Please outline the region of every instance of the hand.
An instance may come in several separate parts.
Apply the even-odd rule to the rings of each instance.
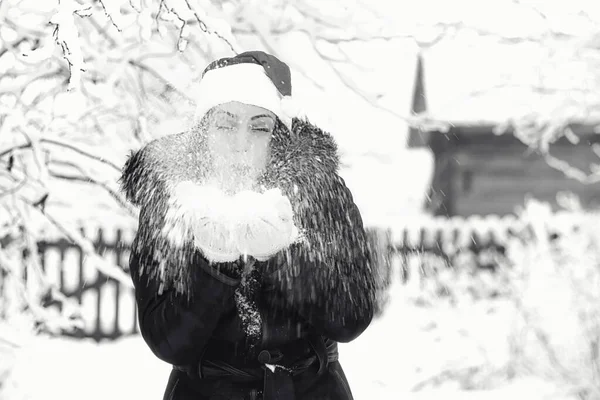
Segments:
[[[194,245],[200,249],[208,260],[214,262],[229,262],[237,260],[241,255],[232,237],[231,220],[232,199],[216,188],[209,186],[200,186],[189,181],[178,183],[172,191],[169,201],[169,206],[165,220],[165,225],[171,227],[168,237],[172,243],[184,238],[193,240]]]
[[[265,261],[278,252],[295,242],[298,236],[298,230],[294,224],[292,207],[288,198],[282,194],[279,189],[271,189],[262,194],[250,191],[244,191],[237,194],[233,199],[237,213],[234,224],[233,235],[240,253],[250,255],[260,261]]]
[[[207,218],[199,222],[200,223],[193,229],[194,235],[194,243],[203,253],[208,260],[214,262],[232,262],[238,259],[241,255],[235,242],[232,237],[232,233],[230,225],[219,220],[215,220],[211,218]]]

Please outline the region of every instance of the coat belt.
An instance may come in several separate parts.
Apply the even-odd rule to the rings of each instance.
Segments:
[[[236,367],[219,360],[202,360],[197,372],[200,378],[229,378],[236,381],[249,382],[256,382],[263,381],[262,395],[263,400],[287,399],[294,400],[295,396],[293,377],[303,373],[318,361],[319,365],[317,375],[322,374],[330,363],[338,360],[337,342],[320,337],[311,337],[309,342],[315,353],[288,366],[277,364],[283,357],[282,353],[276,350],[264,350],[259,353],[258,358],[261,366],[252,368]],[[186,367],[174,366],[175,369],[181,370],[189,373],[190,369]],[[251,393],[251,398],[256,398],[258,393]]]

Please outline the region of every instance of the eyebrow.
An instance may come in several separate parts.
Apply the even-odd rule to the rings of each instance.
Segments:
[[[234,114],[226,110],[216,110],[214,113],[215,115],[220,113],[225,114],[230,117],[233,118],[237,118],[237,115]],[[257,120],[255,119],[265,118],[265,117],[273,120],[273,118],[271,115],[267,114],[260,114],[252,117],[249,119],[252,121]]]
[[[256,115],[250,118],[251,121],[257,119],[266,117],[272,119],[273,119],[271,115],[265,114],[258,114],[260,115]]]
[[[230,117],[235,118],[237,118],[238,117],[234,114],[228,111],[224,110],[217,110],[213,113],[216,115],[221,114],[225,114]]]

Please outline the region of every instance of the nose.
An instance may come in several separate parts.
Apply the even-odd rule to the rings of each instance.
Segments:
[[[248,129],[240,127],[232,139],[232,150],[236,152],[243,152],[247,151],[250,146],[250,137]]]

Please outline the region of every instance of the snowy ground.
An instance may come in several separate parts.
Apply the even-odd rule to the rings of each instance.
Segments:
[[[416,307],[405,300],[405,289],[396,284],[391,290],[392,299],[383,318],[376,320],[364,334],[352,343],[340,345],[341,360],[357,400],[390,399],[426,400],[433,399],[473,399],[492,400],[509,398],[535,400],[566,399],[549,383],[534,379],[523,379],[512,382],[496,382],[495,389],[486,391],[465,391],[460,389],[455,379],[437,386],[422,384],[436,376],[445,376],[452,371],[457,372],[493,365],[501,366],[507,354],[505,336],[510,323],[510,310],[505,303],[499,302],[495,305],[482,303],[457,309],[446,308],[432,309]],[[100,344],[62,339],[35,339],[18,358],[13,373],[13,384],[20,386],[16,392],[6,392],[0,400],[32,400],[53,399],[70,400],[143,399],[148,400],[161,398],[170,367],[154,358],[139,336],[108,344]]]

